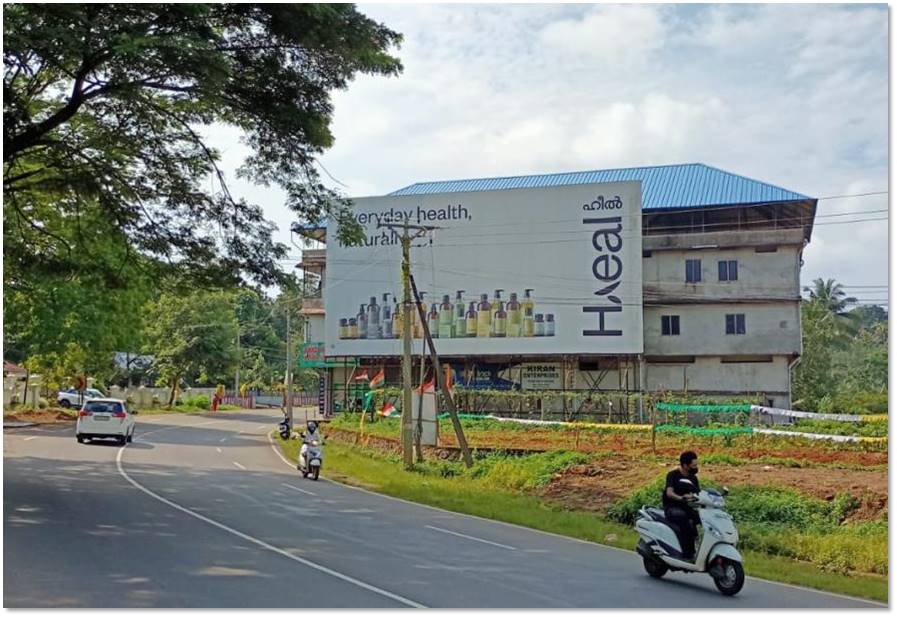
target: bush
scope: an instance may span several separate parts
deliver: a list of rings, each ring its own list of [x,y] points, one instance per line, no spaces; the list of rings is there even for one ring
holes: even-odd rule
[[[161,404],[160,397],[157,395],[153,395],[152,398],[152,406],[156,407],[160,405]]]
[[[526,456],[516,457],[507,456],[499,453],[492,454],[475,462],[474,467],[469,471],[472,477],[481,479],[487,486],[513,490],[528,490],[547,485],[554,475],[573,465],[586,463],[590,458],[584,454],[560,450]]]
[[[196,396],[185,397],[183,401],[183,405],[189,407],[193,407],[203,409],[210,409],[210,400],[208,396],[204,395],[198,395]]]

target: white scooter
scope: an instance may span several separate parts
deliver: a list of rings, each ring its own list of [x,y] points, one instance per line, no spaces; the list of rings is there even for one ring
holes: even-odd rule
[[[699,572],[709,573],[719,591],[724,595],[731,596],[736,594],[742,589],[744,582],[743,558],[734,546],[738,540],[738,532],[730,515],[723,510],[725,503],[724,497],[729,491],[724,488],[722,494],[712,490],[702,490],[688,505],[698,510],[702,528],[701,540],[694,561],[686,560],[675,532],[666,519],[662,508],[642,507],[636,518],[635,527],[640,537],[636,550],[642,556],[645,569],[650,576],[660,578],[668,571]]]
[[[310,443],[301,445],[298,461],[297,468],[303,475],[306,479],[310,474],[314,481],[318,480],[319,475],[323,459],[323,446],[320,438],[315,438]],[[306,435],[302,432],[302,439]]]

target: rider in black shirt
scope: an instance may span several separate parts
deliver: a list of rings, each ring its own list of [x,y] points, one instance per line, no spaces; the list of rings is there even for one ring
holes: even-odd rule
[[[671,522],[682,547],[685,558],[690,560],[694,559],[695,547],[695,541],[697,534],[697,525],[701,524],[697,511],[689,506],[688,502],[694,499],[700,491],[700,486],[697,478],[698,468],[697,455],[691,451],[685,451],[680,456],[680,466],[667,474],[665,487],[662,498],[666,519]]]

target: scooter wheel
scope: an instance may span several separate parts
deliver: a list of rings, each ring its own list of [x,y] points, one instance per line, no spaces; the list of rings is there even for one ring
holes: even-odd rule
[[[647,557],[643,557],[644,568],[649,575],[654,578],[661,578],[667,573],[668,567],[658,560]]]
[[[743,567],[741,563],[734,561],[726,561],[723,567],[724,576],[718,578],[714,578],[714,582],[718,590],[725,596],[732,596],[738,593],[743,587],[745,577]]]
[[[317,481],[319,477],[320,467],[314,467],[313,470],[312,474],[314,482],[315,481]]]

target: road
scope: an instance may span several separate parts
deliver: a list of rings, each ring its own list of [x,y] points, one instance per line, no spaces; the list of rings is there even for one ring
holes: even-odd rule
[[[4,607],[37,607],[501,607],[856,608],[882,606],[869,602],[750,578],[735,598],[721,597],[707,575],[670,574],[658,581],[647,577],[637,554],[514,526],[425,507],[327,481],[304,480],[275,450],[267,437],[280,412],[255,411],[210,418],[194,416],[140,416],[136,441],[122,449],[111,442],[77,445],[71,426],[4,430]]]

